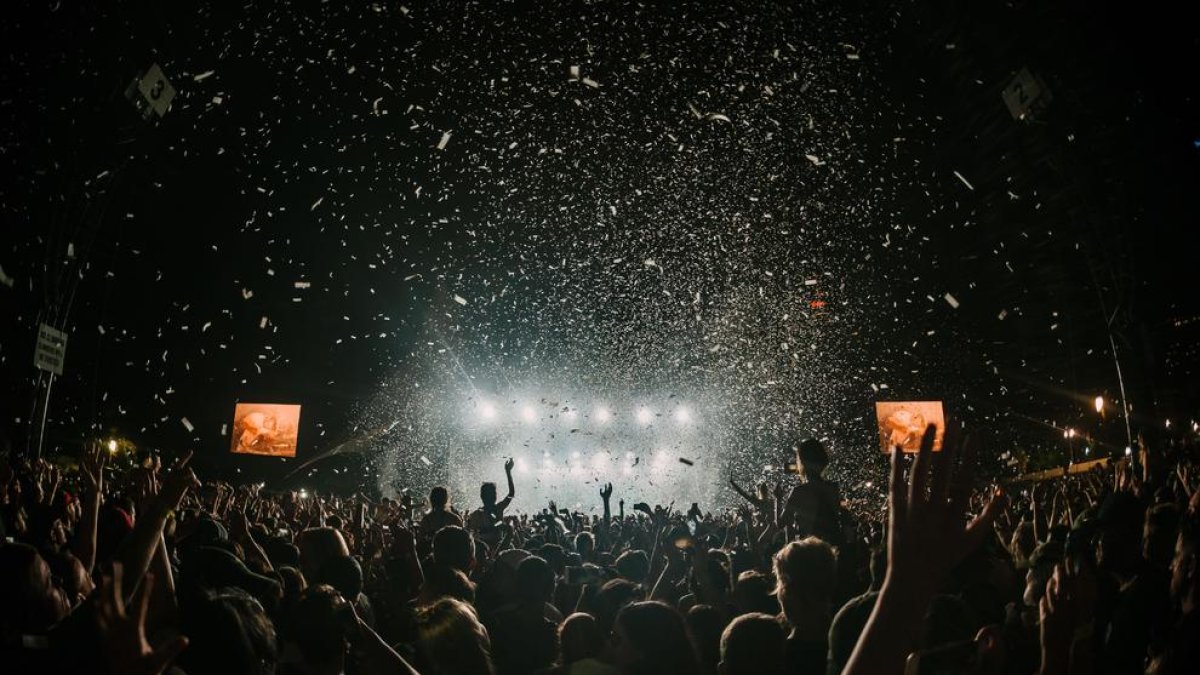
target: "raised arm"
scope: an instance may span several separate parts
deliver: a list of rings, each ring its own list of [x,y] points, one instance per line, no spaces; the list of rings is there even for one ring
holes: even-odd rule
[[[973,458],[968,446],[964,447],[962,465],[955,476],[954,465],[960,449],[952,433],[947,433],[943,450],[934,458],[932,449],[937,427],[930,425],[925,432],[909,481],[905,482],[901,449],[897,446],[892,452],[889,502],[888,567],[879,598],[842,675],[903,675],[908,655],[917,643],[924,616],[944,575],[983,541],[1001,507],[1002,495],[998,492],[979,516],[964,525],[964,517],[970,499]]]
[[[144,575],[161,540],[163,530],[168,518],[179,505],[187,491],[200,483],[187,465],[191,457],[190,451],[178,461],[165,479],[161,490],[157,496],[149,501],[144,513],[139,514],[133,530],[121,544],[115,558],[122,563],[126,580],[126,590],[135,588]]]
[[[504,466],[506,474],[508,492],[504,501],[507,506],[515,496],[515,486],[513,476],[513,470],[515,463],[513,459],[509,457]]]
[[[85,449],[81,462],[80,474],[83,481],[82,514],[79,526],[79,535],[74,544],[74,552],[87,572],[92,573],[96,560],[96,539],[99,507],[104,487],[103,471],[106,458],[98,443],[94,443]]]

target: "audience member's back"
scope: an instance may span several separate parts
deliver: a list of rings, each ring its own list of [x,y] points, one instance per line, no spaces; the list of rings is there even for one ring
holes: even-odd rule
[[[784,645],[785,636],[783,628],[775,616],[761,613],[753,613],[740,616],[732,621],[721,636],[719,674],[724,675],[780,675],[783,671]]]

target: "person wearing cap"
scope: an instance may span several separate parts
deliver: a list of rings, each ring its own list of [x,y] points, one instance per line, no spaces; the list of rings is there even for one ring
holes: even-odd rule
[[[802,538],[808,536],[816,536],[835,546],[843,541],[839,518],[841,498],[837,484],[824,478],[823,473],[829,462],[828,452],[820,441],[810,438],[801,442],[796,451],[800,473],[804,483],[793,488],[785,503],[780,519],[780,525],[788,528],[791,538]]]

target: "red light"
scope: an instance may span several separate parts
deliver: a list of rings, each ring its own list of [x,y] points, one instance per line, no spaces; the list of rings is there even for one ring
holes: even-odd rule
[[[813,300],[809,302],[812,309],[818,309],[826,307],[826,302],[822,300]]]

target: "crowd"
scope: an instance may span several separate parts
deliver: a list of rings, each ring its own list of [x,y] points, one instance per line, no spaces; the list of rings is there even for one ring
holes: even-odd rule
[[[1199,673],[1200,509],[1195,459],[1185,447],[1141,447],[1133,457],[1098,470],[1033,484],[988,485],[975,476],[972,452],[950,429],[941,452],[932,453],[932,432],[914,457],[893,453],[886,509],[852,509],[823,473],[829,459],[821,442],[806,440],[796,448],[802,478],[791,490],[732,486],[744,500],[737,509],[713,510],[646,505],[606,484],[596,497],[601,508],[589,515],[549,504],[538,512],[514,514],[512,462],[506,463],[506,497],[490,482],[473,498],[436,487],[423,499],[285,493],[199,480],[183,455],[167,469],[156,463],[116,472],[101,446],[86,450],[73,471],[42,461],[11,461],[0,467],[0,673],[373,674],[393,673],[515,675],[539,673],[570,675],[992,673],[996,674]]]

